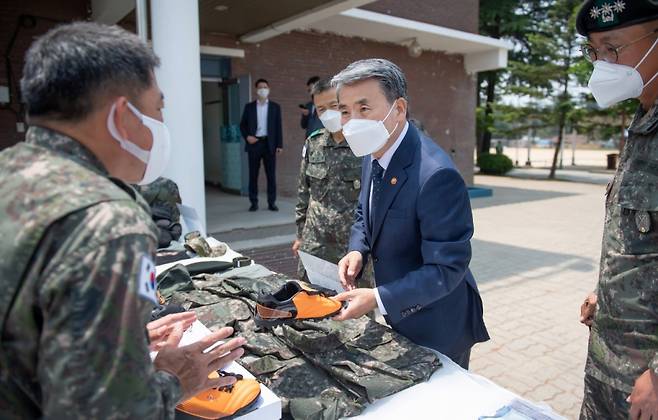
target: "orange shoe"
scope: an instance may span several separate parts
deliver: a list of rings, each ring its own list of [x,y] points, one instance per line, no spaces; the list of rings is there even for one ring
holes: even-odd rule
[[[289,281],[276,292],[259,296],[256,307],[255,322],[257,326],[266,327],[292,323],[297,320],[318,320],[330,317],[340,312],[343,306],[341,302],[328,298],[337,294],[335,291],[315,285],[294,281]]]
[[[243,379],[242,375],[229,373],[220,371],[209,374],[209,378],[217,378],[220,376],[236,376],[237,382],[230,386],[206,390],[187,400],[179,404],[176,408],[181,412],[204,419],[215,419],[226,418],[246,414],[255,404],[260,394],[260,384],[255,379]]]

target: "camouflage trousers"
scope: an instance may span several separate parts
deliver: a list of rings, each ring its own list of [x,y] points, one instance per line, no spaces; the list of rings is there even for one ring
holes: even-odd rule
[[[584,397],[580,414],[580,420],[627,420],[629,417],[630,404],[626,401],[628,394],[610,386],[598,380],[590,375],[585,375],[585,381]]]
[[[442,364],[433,352],[416,345],[394,331],[365,317],[355,320],[337,322],[330,319],[316,322],[302,321],[269,329],[257,329],[252,317],[258,292],[277,289],[291,279],[279,274],[263,275],[256,266],[234,269],[220,275],[201,275],[190,278],[182,266],[178,266],[159,279],[160,292],[170,304],[177,304],[196,312],[199,320],[211,329],[227,326],[234,327],[237,336],[246,337],[245,354],[239,362],[282,399],[284,418],[331,420],[360,414],[368,403],[393,394],[428,379]]]

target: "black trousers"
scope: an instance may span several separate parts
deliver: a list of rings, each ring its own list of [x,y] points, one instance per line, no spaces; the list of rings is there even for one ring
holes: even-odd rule
[[[258,180],[260,167],[262,160],[264,166],[267,180],[267,188],[268,204],[273,205],[276,200],[276,180],[275,176],[276,158],[276,154],[271,152],[268,143],[267,138],[261,138],[257,143],[247,145],[249,170],[249,198],[252,204],[258,204]]]
[[[468,350],[461,354],[451,359],[457,364],[460,365],[463,369],[468,370],[470,361],[471,349],[468,349]]]

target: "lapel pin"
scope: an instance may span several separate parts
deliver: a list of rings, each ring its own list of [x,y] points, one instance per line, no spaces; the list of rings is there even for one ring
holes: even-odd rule
[[[390,182],[392,186],[393,185],[396,185],[397,183],[397,178],[395,177],[393,177]]]

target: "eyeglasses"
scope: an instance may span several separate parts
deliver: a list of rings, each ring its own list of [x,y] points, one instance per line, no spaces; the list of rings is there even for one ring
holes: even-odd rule
[[[588,61],[593,62],[599,60],[607,61],[607,62],[615,64],[618,62],[619,52],[623,49],[649,37],[654,34],[658,33],[658,29],[657,29],[635,40],[621,46],[616,47],[608,43],[604,43],[602,48],[598,49],[588,43],[581,45],[581,51],[582,53]]]

